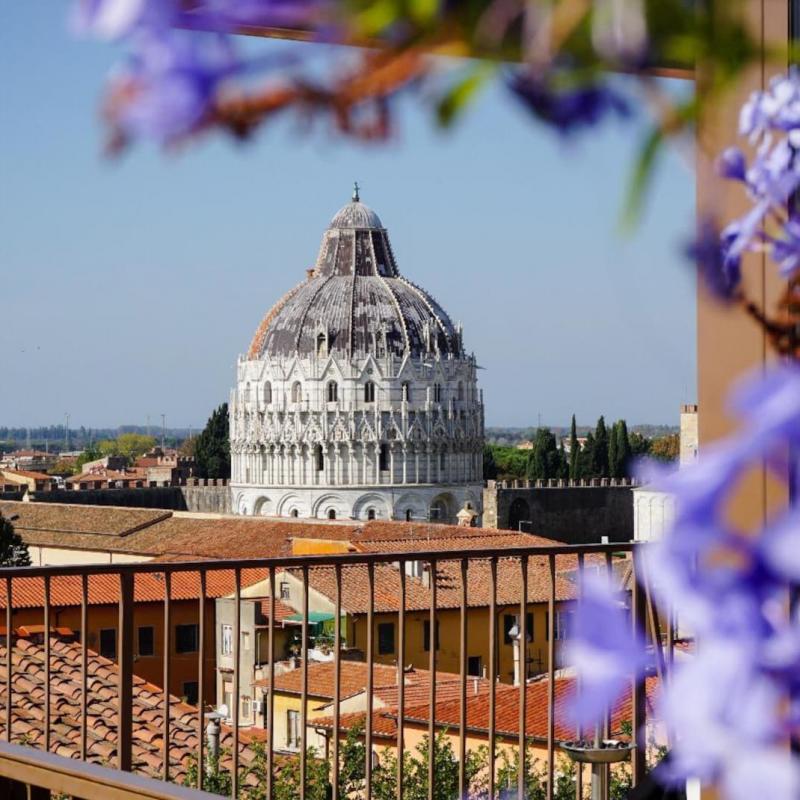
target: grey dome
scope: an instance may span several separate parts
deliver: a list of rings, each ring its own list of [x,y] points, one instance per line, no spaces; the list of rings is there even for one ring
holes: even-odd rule
[[[348,228],[379,229],[383,228],[382,222],[376,213],[370,208],[359,201],[355,200],[341,208],[333,218],[330,224],[329,228]]]
[[[344,206],[333,218],[323,237],[315,268],[308,271],[307,280],[289,291],[266,315],[253,338],[248,354],[248,358],[307,356],[320,351],[320,335],[324,340],[324,353],[350,357],[371,353],[378,357],[389,354],[418,356],[428,353],[460,355],[462,348],[459,335],[447,314],[429,294],[400,275],[387,233],[376,213],[360,202],[356,191],[353,201]]]

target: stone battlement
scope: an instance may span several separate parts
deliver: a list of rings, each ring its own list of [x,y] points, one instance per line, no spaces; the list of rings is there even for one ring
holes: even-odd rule
[[[573,479],[525,480],[499,481],[491,480],[487,481],[487,489],[493,490],[506,489],[532,489],[555,488],[595,488],[599,487],[618,488],[631,488],[641,484],[634,478],[594,478],[574,480]]]

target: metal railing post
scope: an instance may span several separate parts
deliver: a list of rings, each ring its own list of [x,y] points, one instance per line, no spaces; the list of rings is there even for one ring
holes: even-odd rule
[[[125,771],[132,771],[133,683],[133,656],[134,572],[124,571],[119,574],[120,593],[119,600],[118,635],[118,668],[119,672],[118,707],[118,769]]]

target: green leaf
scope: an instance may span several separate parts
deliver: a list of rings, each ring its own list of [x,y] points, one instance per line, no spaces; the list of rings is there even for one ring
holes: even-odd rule
[[[634,165],[634,170],[629,185],[624,207],[623,218],[623,228],[630,230],[639,220],[644,202],[644,197],[652,179],[653,172],[660,148],[664,141],[664,134],[660,128],[653,128],[645,139],[640,149]]]
[[[439,124],[445,127],[451,126],[474,98],[490,76],[495,72],[491,65],[481,64],[470,71],[467,75],[450,87],[440,99],[437,105],[436,111]]]

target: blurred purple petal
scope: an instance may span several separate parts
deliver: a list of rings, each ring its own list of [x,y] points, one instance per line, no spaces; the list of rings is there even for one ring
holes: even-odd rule
[[[641,675],[646,662],[644,641],[633,632],[625,608],[624,595],[614,588],[608,578],[587,572],[584,577],[581,597],[577,604],[573,624],[573,638],[567,641],[566,656],[568,662],[574,665],[580,677],[580,692],[576,694],[567,712],[572,722],[580,722],[585,725],[597,722],[606,710],[614,705],[635,675]]]
[[[747,167],[745,156],[739,147],[730,147],[724,151],[717,161],[717,170],[720,175],[725,178],[744,181]]]

